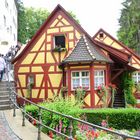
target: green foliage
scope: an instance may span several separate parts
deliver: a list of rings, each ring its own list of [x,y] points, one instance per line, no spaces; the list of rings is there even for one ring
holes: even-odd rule
[[[120,28],[118,32],[118,36],[119,40],[123,42],[126,45],[133,49],[138,53],[140,54],[140,23],[139,25],[140,21],[140,8],[139,4],[140,6],[140,1],[138,0],[126,0],[122,3],[123,7],[123,10],[122,8],[121,15],[119,20],[120,26]]]
[[[120,130],[123,129],[131,130],[132,129],[136,129],[136,130],[140,129],[140,110],[138,109],[130,108],[126,108],[128,109],[104,109],[88,110],[81,110],[81,113],[85,113],[87,117],[87,121],[91,123],[98,124],[96,125],[101,125],[102,120],[107,120],[108,122],[109,127],[112,127]]]
[[[78,87],[77,89],[76,87],[75,94],[76,100],[83,102],[84,102],[84,98],[86,93],[86,90],[84,88],[80,87]]]
[[[38,8],[38,9],[30,7],[32,8],[30,8],[24,7],[23,2],[20,0],[17,1],[18,5],[17,8],[18,6],[18,41],[19,41],[23,44],[27,43],[33,36],[44,22],[48,17],[50,14],[50,12],[46,9]],[[76,15],[74,13],[70,11],[71,12],[69,12],[72,17],[79,23],[79,21],[76,17]]]
[[[29,112],[31,116],[34,116],[34,118],[38,118],[38,107],[37,107],[34,105],[26,105],[25,108],[28,114]]]
[[[124,92],[125,98],[127,104],[130,104],[134,106],[136,104],[136,100],[132,92],[133,91],[134,83],[133,79],[132,78],[132,73],[128,72],[124,72],[122,76],[122,80],[120,81],[122,81],[121,85]]]
[[[71,11],[68,11],[68,12],[73,19],[79,24],[80,24],[80,22],[77,18],[75,14]]]
[[[40,105],[46,108],[62,113],[66,115],[68,115],[78,118],[80,117],[80,110],[82,105],[81,103],[74,100],[72,100],[69,98],[64,99],[60,97],[56,98],[55,98],[53,102],[45,102],[38,105]],[[62,122],[62,132],[65,128],[68,132],[68,128],[70,124],[70,123],[69,119],[66,118],[59,115],[56,115],[47,111],[43,110],[41,114],[42,114],[42,122],[46,125],[51,127],[55,129],[58,128],[59,128],[60,122],[61,120]],[[35,107],[31,105],[32,106],[28,106],[27,105],[26,110],[28,113],[31,112],[31,114],[35,115],[39,113],[34,114],[36,113],[33,112],[38,112],[37,108],[35,108]],[[75,130],[77,125],[77,123],[75,122],[73,122],[73,126]],[[46,131],[45,128],[44,131]]]
[[[19,41],[24,44],[29,40],[32,38],[35,33],[47,18],[48,17],[50,13],[49,14],[48,10],[44,9],[37,9],[30,7],[32,8],[26,8],[22,5],[24,4],[19,3],[18,6],[19,4],[18,13],[18,41]]]

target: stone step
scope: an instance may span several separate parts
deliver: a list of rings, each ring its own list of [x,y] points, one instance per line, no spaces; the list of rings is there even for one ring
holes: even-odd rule
[[[7,83],[0,82],[0,87],[8,87],[9,85],[8,81]],[[10,86],[15,87],[15,84],[14,83],[10,83]]]
[[[120,106],[123,105],[124,107],[125,103],[114,103],[113,106],[115,105],[116,107],[116,105]]]
[[[124,103],[126,101],[122,100],[115,100],[114,103]]]
[[[0,91],[0,95],[9,95],[9,91]]]
[[[120,108],[125,107],[125,103],[124,94],[120,93],[122,94],[118,93],[116,95],[115,93],[113,106],[115,108],[119,108],[122,107]]]
[[[116,103],[112,105],[115,106],[121,106],[125,107],[125,104],[120,104]]]
[[[124,103],[126,101],[122,100],[115,100],[114,103],[116,102],[120,102]]]
[[[6,104],[10,104],[10,100],[8,99],[4,100],[0,100],[0,105]]]
[[[122,96],[117,95],[113,97],[117,98],[124,98],[124,96],[123,96]]]
[[[9,105],[0,105],[0,110],[8,110],[13,108]]]
[[[123,105],[113,105],[114,108],[125,108],[125,106]]]
[[[0,89],[0,91],[7,90],[9,89],[8,86],[3,86],[5,87],[1,86]]]
[[[9,99],[9,95],[0,95],[0,100],[4,100]]]

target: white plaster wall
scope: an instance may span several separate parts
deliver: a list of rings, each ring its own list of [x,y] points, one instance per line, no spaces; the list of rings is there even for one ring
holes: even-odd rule
[[[17,30],[18,26],[17,21],[17,9],[16,7],[15,0],[0,0],[0,53],[5,54],[7,53],[10,47],[17,45]],[[5,17],[5,21],[6,21],[4,24],[4,15]]]

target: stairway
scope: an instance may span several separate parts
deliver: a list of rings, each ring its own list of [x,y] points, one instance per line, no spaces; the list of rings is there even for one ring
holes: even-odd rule
[[[8,82],[4,81],[1,81],[0,84],[0,110],[4,110],[11,109],[11,104],[9,99],[9,95]]]
[[[116,93],[114,99],[113,107],[116,108],[125,108],[125,101],[124,94],[122,93]]]

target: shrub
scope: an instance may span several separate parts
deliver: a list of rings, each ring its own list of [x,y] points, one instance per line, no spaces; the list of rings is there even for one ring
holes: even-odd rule
[[[63,114],[72,116],[78,118],[80,117],[80,110],[82,105],[81,103],[74,100],[72,100],[69,98],[64,99],[64,98],[59,97],[57,98],[52,102],[45,102],[38,104],[46,108],[59,112]],[[67,133],[68,129],[70,123],[69,119],[66,118],[59,115],[57,115],[53,113],[47,112],[49,111],[42,110],[41,116],[42,118],[42,122],[46,125],[59,131],[59,132],[62,131],[66,131]],[[32,105],[31,106],[27,105],[29,106],[26,106],[26,110],[29,114],[30,111],[31,113],[35,118],[37,113],[38,115],[38,109]],[[77,123],[75,122],[73,122],[73,128],[76,129]],[[43,131],[46,131],[46,129],[43,129]]]
[[[34,105],[26,105],[25,108],[27,113],[28,113],[35,118],[38,118],[38,107]]]
[[[82,110],[81,113],[85,113],[87,117],[87,121],[91,123],[98,124],[96,125],[101,125],[102,120],[107,120],[108,122],[109,127],[112,127],[116,129],[129,129],[127,130],[136,129],[136,130],[140,129],[140,110],[138,109],[130,108],[126,108],[128,109],[104,109],[88,110]]]

